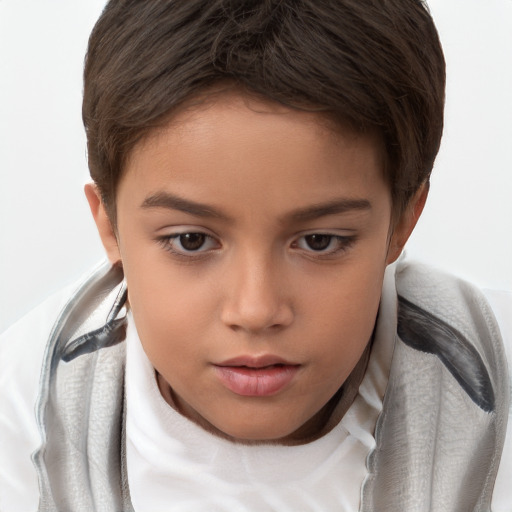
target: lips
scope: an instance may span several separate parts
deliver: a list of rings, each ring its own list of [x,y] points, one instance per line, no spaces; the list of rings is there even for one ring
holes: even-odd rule
[[[264,355],[266,356],[254,357],[243,356],[231,359],[214,365],[214,369],[217,377],[224,386],[232,392],[241,396],[250,396],[259,397],[270,396],[276,394],[282,390],[292,381],[299,369],[300,365],[288,362],[276,356]]]

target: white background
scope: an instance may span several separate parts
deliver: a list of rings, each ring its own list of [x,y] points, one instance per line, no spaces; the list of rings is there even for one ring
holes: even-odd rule
[[[81,122],[82,63],[89,33],[104,4],[104,0],[0,0],[0,332],[54,291],[73,281],[101,258],[103,254],[82,190],[88,176],[85,152],[85,138]],[[512,0],[430,0],[430,6],[444,46],[448,67],[446,126],[443,145],[434,170],[430,197],[425,212],[408,246],[409,255],[461,275],[484,287],[512,290]]]

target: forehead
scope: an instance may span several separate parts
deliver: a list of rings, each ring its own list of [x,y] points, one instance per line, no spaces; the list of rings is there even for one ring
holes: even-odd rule
[[[284,133],[306,133],[330,141],[335,140],[344,144],[351,138],[355,141],[362,135],[346,120],[329,112],[310,106],[302,108],[294,108],[250,92],[241,90],[229,84],[220,84],[189,99],[172,111],[163,124],[149,131],[146,135],[135,147],[130,154],[147,149],[147,147],[160,142],[163,137],[170,139],[170,135],[176,140],[194,137],[205,140],[215,133],[221,134],[218,128],[223,127],[222,134],[227,136],[226,142],[236,143],[236,138],[244,133],[252,137],[256,144],[260,141],[262,133],[277,128]],[[367,135],[380,149],[382,137],[374,131],[369,130]],[[235,133],[228,132],[231,126]],[[243,131],[238,130],[242,125]]]
[[[161,128],[156,129],[133,149],[129,157],[118,191],[122,195],[123,190],[148,194],[170,189],[187,196],[192,194],[197,200],[221,203],[228,193],[234,190],[247,194],[247,198],[265,198],[269,205],[282,205],[285,196],[290,204],[303,201],[306,191],[312,201],[323,201],[338,188],[336,195],[359,196],[375,193],[377,189],[368,191],[368,184],[382,184],[384,167],[381,142],[376,134],[360,134],[343,124],[335,124],[322,113],[296,110],[274,102],[235,92],[222,92],[209,95],[185,106]]]

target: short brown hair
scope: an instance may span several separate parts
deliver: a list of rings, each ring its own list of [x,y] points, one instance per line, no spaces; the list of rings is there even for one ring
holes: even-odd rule
[[[137,142],[169,117],[178,106],[216,83],[229,81],[242,88],[294,108],[314,107],[361,130],[376,130],[381,134],[386,154],[386,175],[390,184],[395,213],[401,211],[421,184],[428,181],[439,146],[443,127],[445,72],[444,58],[436,29],[425,4],[417,0],[110,0],[92,31],[85,63],[83,117],[87,134],[90,171],[114,224],[116,191],[127,156]]]

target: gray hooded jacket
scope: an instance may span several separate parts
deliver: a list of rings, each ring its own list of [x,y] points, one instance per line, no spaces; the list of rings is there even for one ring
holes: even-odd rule
[[[481,512],[489,510],[505,434],[509,403],[507,366],[497,323],[483,296],[467,283],[418,265],[405,264],[397,271],[398,327],[388,384],[375,433],[376,445],[367,460],[369,473],[361,489],[361,512],[399,511],[410,512]],[[123,314],[126,297],[122,271],[115,267],[103,266],[87,279],[63,310],[53,329],[46,350],[37,410],[37,419],[43,443],[34,456],[40,484],[40,511],[90,512],[95,511],[132,511],[126,468],[124,428],[124,379],[126,318]],[[98,329],[88,330],[88,318],[103,313],[107,321]]]

